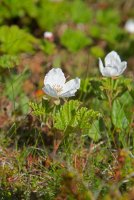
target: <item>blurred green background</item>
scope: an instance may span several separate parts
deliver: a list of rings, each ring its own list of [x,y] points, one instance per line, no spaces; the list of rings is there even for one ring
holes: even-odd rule
[[[128,18],[134,18],[134,4],[133,0],[126,1],[122,0],[117,1],[111,0],[106,1],[104,0],[35,0],[25,0],[21,1],[17,0],[0,0],[0,54],[9,54],[14,55],[21,53],[33,54],[33,53],[41,51],[45,54],[50,55],[58,55],[55,59],[51,60],[52,64],[60,64],[68,65],[73,64],[86,66],[88,61],[87,54],[90,57],[92,66],[93,58],[103,57],[105,53],[111,50],[116,50],[122,55],[124,59],[127,59],[133,55],[134,35],[127,33],[123,27]],[[54,43],[43,39],[43,35],[44,31],[52,31],[54,35]]]

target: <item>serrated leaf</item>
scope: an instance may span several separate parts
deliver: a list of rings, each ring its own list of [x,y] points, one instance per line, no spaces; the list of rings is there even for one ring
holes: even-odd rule
[[[44,115],[45,111],[45,108],[44,108],[40,105],[34,102],[29,102],[29,106],[32,108],[33,112],[34,115],[39,116]]]
[[[75,127],[76,125],[82,130],[83,134],[88,131],[92,124],[92,123],[94,120],[95,119],[99,116],[99,113],[92,110],[88,110],[86,107],[82,107],[81,109],[77,111],[75,119]]]
[[[69,101],[63,105],[55,116],[54,119],[55,122],[54,127],[60,130],[64,130],[69,126],[73,126],[74,124],[76,112],[78,109],[80,105],[80,102],[76,100],[71,100]]]
[[[31,35],[24,30],[20,29],[17,26],[13,25],[15,26],[7,27],[9,26],[4,26],[0,27],[0,50],[4,53],[11,54],[11,55],[22,52],[32,52],[33,50],[33,45],[37,43],[37,40]]]
[[[12,68],[18,65],[19,64],[19,60],[17,56],[5,55],[4,55],[0,57],[0,67],[5,68]]]
[[[75,100],[72,100],[63,105],[57,114],[56,112],[55,121],[55,128],[59,129],[60,130],[64,130],[69,127],[75,128],[81,130],[82,135],[83,134],[86,134],[91,126],[93,121],[97,119],[99,117],[99,113],[95,111],[91,110],[90,110],[85,107],[80,108],[80,102]]]

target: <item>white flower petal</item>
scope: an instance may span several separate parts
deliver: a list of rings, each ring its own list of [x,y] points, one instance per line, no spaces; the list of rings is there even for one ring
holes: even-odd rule
[[[99,57],[99,68],[102,75],[105,76],[103,75],[104,67],[104,66],[101,59]]]
[[[125,61],[121,62],[120,67],[121,68],[117,68],[119,69],[118,76],[122,74],[125,70],[127,67],[127,63],[128,62]]]
[[[99,59],[99,66],[100,72],[101,72],[103,76],[110,77],[118,76],[122,74],[126,68],[127,66],[127,62],[121,62],[121,60],[118,54],[114,51],[113,51],[108,54],[107,55],[105,58],[105,67],[104,67],[102,62],[100,58]]]
[[[66,84],[65,81],[66,80],[64,75],[61,69],[59,68],[55,69],[53,69],[49,71],[45,77],[44,82],[44,87],[43,89],[45,93],[53,97],[67,97],[74,96],[76,91],[80,88],[80,80],[79,78],[73,79],[69,81]]]
[[[75,96],[75,94],[77,90],[70,90],[72,91],[68,91],[66,92],[61,94],[60,97],[68,97]]]
[[[48,31],[44,32],[44,37],[47,38],[52,38],[53,37],[53,33]]]
[[[134,32],[134,19],[130,19],[126,22],[125,27],[126,31],[128,31],[128,32],[133,34]]]
[[[118,69],[114,67],[110,68],[112,67],[105,67],[103,71],[103,76],[110,77],[118,76]]]
[[[78,78],[74,79],[73,79],[69,81],[66,83],[65,84],[63,88],[63,90],[61,94],[59,95],[62,97],[66,97],[75,96],[75,92],[80,88],[80,79]]]
[[[78,78],[76,78],[71,80],[67,82],[66,82],[63,88],[63,92],[61,93],[66,93],[67,91],[76,90],[80,88],[80,79]]]
[[[51,86],[56,85],[60,85],[60,86],[64,85],[66,80],[64,74],[60,68],[54,68],[50,70],[46,75],[44,79],[44,85],[48,84],[49,85]]]
[[[115,66],[119,67],[118,66],[121,62],[121,60],[118,54],[114,51],[113,51],[108,54],[107,55],[105,58],[105,67],[117,67]]]
[[[51,86],[47,84],[47,85],[44,86],[43,91],[47,94],[52,97],[58,97],[56,92]]]

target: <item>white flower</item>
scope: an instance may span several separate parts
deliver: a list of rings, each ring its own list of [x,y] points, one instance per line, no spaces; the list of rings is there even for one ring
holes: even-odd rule
[[[63,97],[68,97],[75,96],[76,91],[80,88],[80,79],[78,78],[73,79],[67,82],[66,83],[66,79],[64,75],[64,74],[60,68],[53,68],[47,73],[44,79],[44,87],[43,89],[45,93],[52,97],[56,97],[56,98],[60,97],[65,98]]]
[[[125,27],[126,31],[128,31],[130,33],[134,33],[134,19],[130,19],[126,22]]]
[[[107,55],[105,58],[105,68],[100,58],[99,59],[99,68],[102,75],[108,77],[112,77],[121,75],[123,73],[127,66],[127,62],[123,61],[122,63],[121,60],[118,54],[114,51],[113,51],[108,54]]]
[[[48,40],[53,41],[54,40],[54,36],[52,32],[47,32],[49,31],[45,32],[44,33],[44,38]]]

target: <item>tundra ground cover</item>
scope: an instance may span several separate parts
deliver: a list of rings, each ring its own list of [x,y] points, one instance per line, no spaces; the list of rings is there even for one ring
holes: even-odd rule
[[[110,0],[106,1],[74,0],[70,1],[60,0],[22,0],[1,0],[0,5],[0,100],[0,200],[18,200],[22,199],[31,200],[76,200],[108,200],[112,199],[119,200],[133,199],[134,193],[134,80],[133,74],[134,58],[134,37],[132,24],[134,16],[133,1],[127,1],[121,0],[117,2]]]

